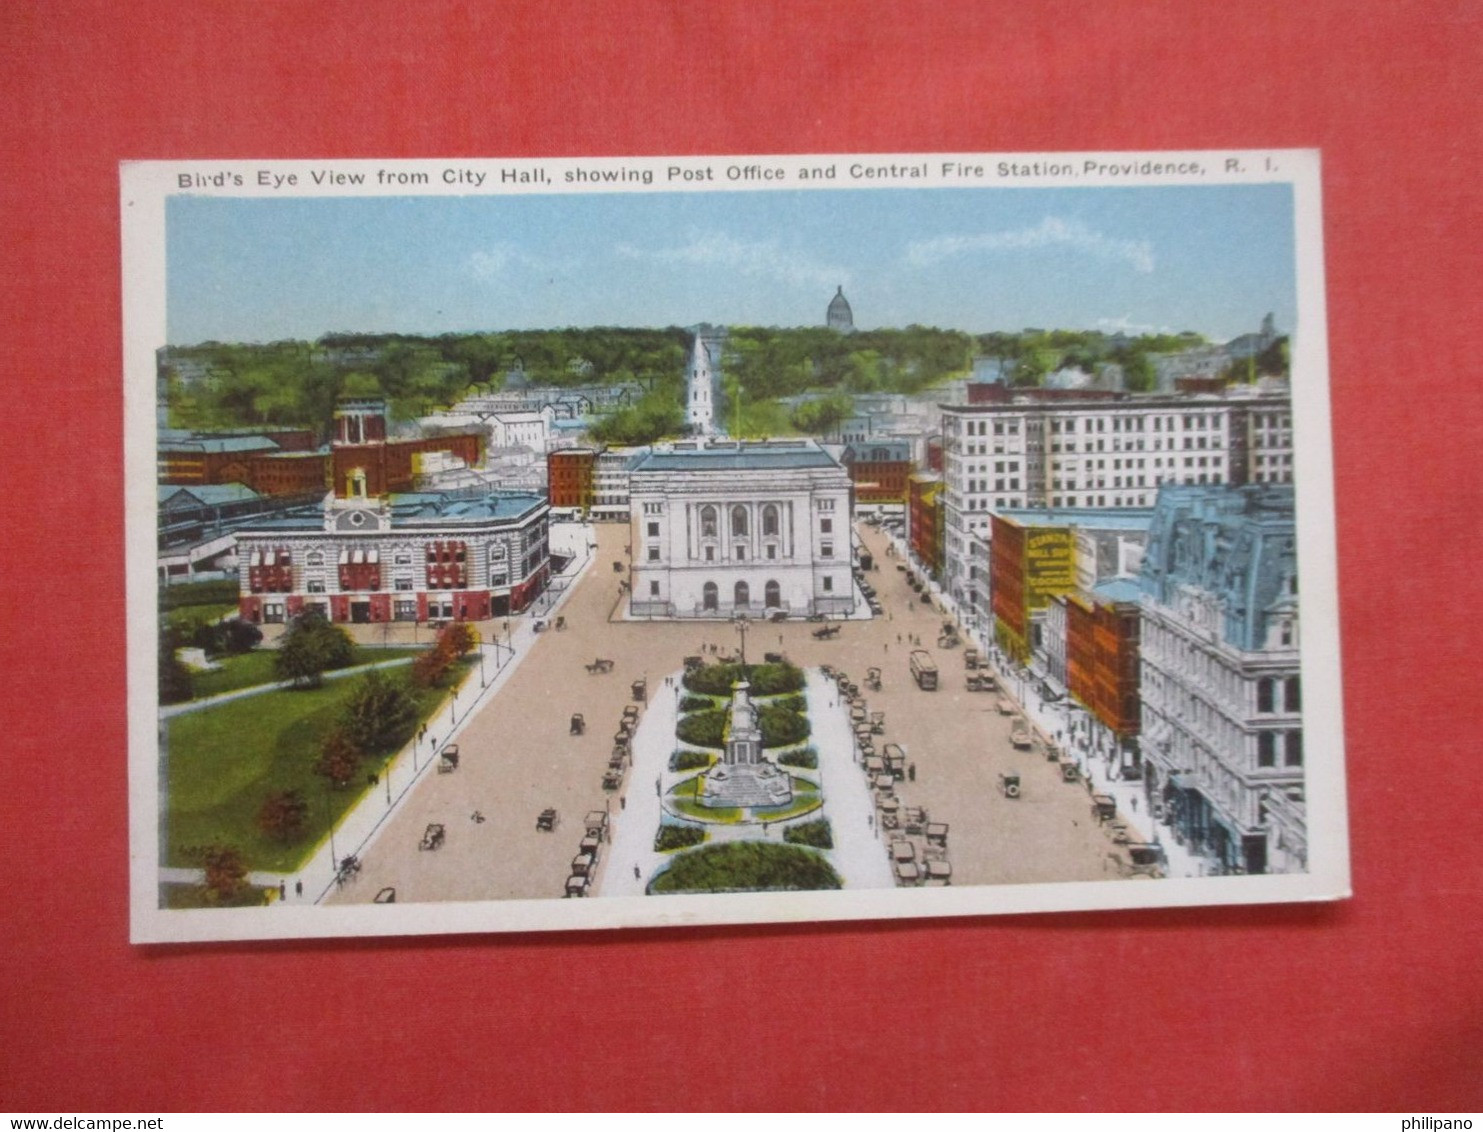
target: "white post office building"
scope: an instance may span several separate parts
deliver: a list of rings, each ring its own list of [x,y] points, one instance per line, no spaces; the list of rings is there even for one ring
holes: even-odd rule
[[[824,614],[847,615],[854,607],[851,562],[851,486],[848,473],[838,459],[812,440],[681,442],[646,454],[631,470],[631,611],[634,616],[682,618]]]

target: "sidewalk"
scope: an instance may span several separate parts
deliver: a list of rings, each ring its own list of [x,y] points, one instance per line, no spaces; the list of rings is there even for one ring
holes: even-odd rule
[[[860,768],[853,761],[854,742],[845,708],[834,700],[834,687],[815,669],[808,669],[806,693],[813,731],[809,742],[819,753],[819,775],[824,801],[822,809],[797,820],[804,821],[829,818],[835,847],[825,854],[848,889],[894,887],[886,851],[873,830],[874,805]],[[660,684],[641,720],[635,739],[625,807],[611,813],[612,842],[593,896],[642,896],[650,880],[674,855],[656,852],[652,844],[663,814],[660,795],[693,771],[670,773],[668,759],[676,745],[675,730],[682,672],[672,673],[673,689]],[[760,824],[706,825],[710,843],[732,840],[782,840],[787,823],[772,823],[765,835]]]
[[[386,764],[377,786],[367,791],[353,809],[344,815],[298,871],[286,874],[252,873],[251,882],[271,887],[283,882],[288,892],[288,903],[316,903],[335,890],[338,862],[349,856],[360,856],[375,840],[387,821],[438,760],[438,753],[457,738],[472,717],[508,681],[535,639],[534,621],[560,609],[576,580],[591,562],[591,556],[573,559],[566,572],[551,581],[564,580],[559,593],[552,594],[549,607],[510,619],[510,632],[504,641],[493,643],[483,641],[470,655],[480,660],[452,693],[447,704],[425,722],[426,740],[413,739]],[[200,879],[198,870],[160,869],[161,881]],[[340,676],[409,661],[404,659],[333,674]],[[303,897],[295,900],[295,887],[303,884]],[[239,693],[227,693],[212,700],[238,697]],[[245,692],[261,692],[270,688],[260,687]]]
[[[292,681],[279,681],[240,689],[161,708],[159,714],[162,720],[189,713],[226,702],[292,687]],[[362,674],[374,669],[384,669],[410,664],[414,658],[403,657],[390,660],[327,671],[322,674],[322,680],[335,680]]]

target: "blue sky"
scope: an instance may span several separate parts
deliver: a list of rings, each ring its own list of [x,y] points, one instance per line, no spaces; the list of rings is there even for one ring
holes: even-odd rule
[[[1280,330],[1292,330],[1296,314],[1292,193],[1286,185],[1032,189],[893,189],[503,196],[257,199],[175,196],[166,204],[168,337],[171,343],[311,339],[332,331],[432,333],[596,325],[659,326],[712,323],[793,326],[822,323],[827,302],[842,283],[860,328],[930,325],[976,332],[1044,328],[1198,331],[1220,341],[1253,329],[1272,310]]]

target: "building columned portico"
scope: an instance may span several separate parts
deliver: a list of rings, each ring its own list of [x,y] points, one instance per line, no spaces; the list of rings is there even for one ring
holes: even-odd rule
[[[851,491],[847,470],[828,452],[810,440],[678,444],[644,455],[631,472],[632,613],[636,616],[722,618],[739,614],[758,617],[775,615],[849,614],[854,604],[851,574]]]

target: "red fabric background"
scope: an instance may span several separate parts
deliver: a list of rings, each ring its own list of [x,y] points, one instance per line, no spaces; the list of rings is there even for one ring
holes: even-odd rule
[[[1483,1109],[1483,982],[1474,644],[1462,631],[1480,611],[1478,304],[1479,5],[1470,2],[1022,3],[566,3],[80,4],[13,0],[0,11],[3,409],[3,774],[4,912],[0,919],[0,1105],[27,1110],[282,1108],[1175,1108]],[[755,929],[146,948],[127,945],[117,164],[121,158],[366,157],[1283,147],[1323,148],[1355,899],[1347,904]],[[740,1053],[750,1072],[705,1071],[720,1052]]]

